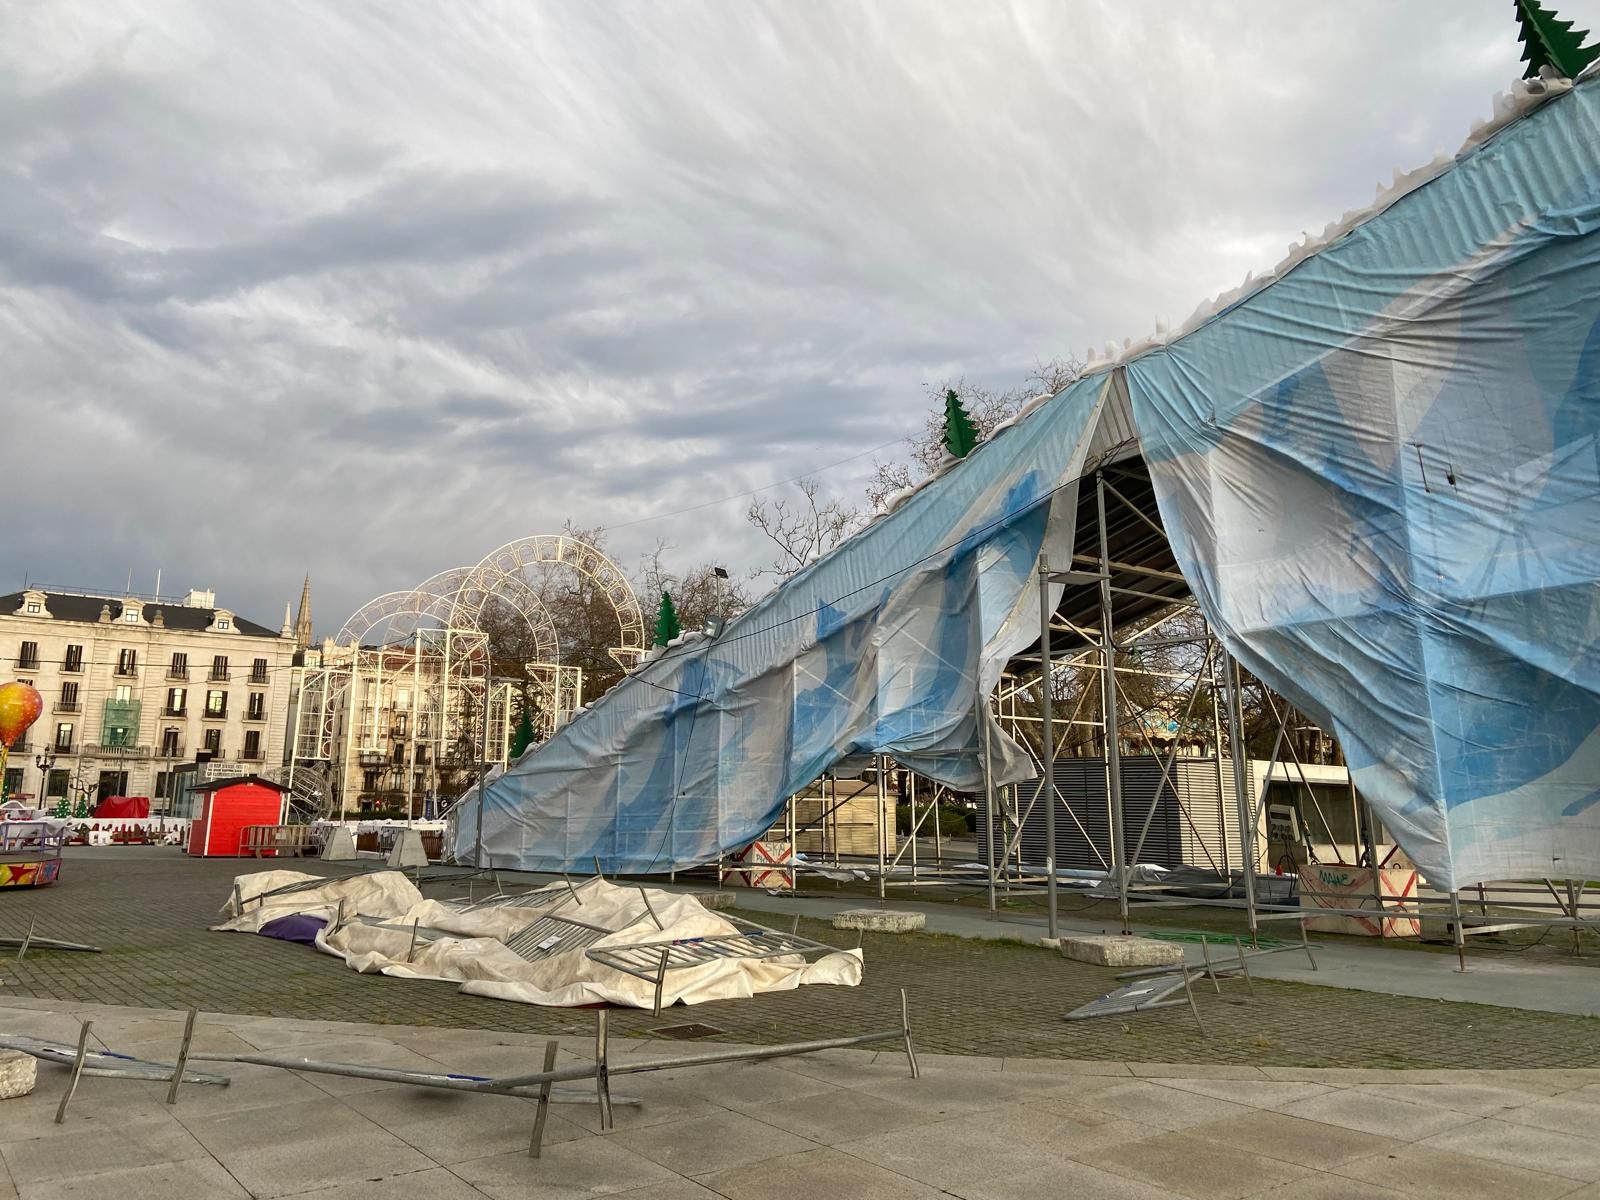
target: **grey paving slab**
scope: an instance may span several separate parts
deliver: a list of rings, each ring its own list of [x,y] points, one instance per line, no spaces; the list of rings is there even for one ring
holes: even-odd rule
[[[824,1148],[700,1177],[699,1182],[730,1200],[837,1200],[935,1200],[947,1193],[837,1150]]]
[[[1473,1117],[1452,1110],[1398,1100],[1367,1096],[1360,1087],[1349,1087],[1281,1106],[1277,1111],[1288,1115],[1406,1141],[1418,1140],[1473,1122]]]
[[[1500,1116],[1533,1102],[1538,1098],[1537,1093],[1529,1089],[1498,1086],[1479,1083],[1386,1083],[1363,1085],[1360,1089],[1361,1095],[1375,1098],[1400,1100],[1448,1109],[1477,1116]]]
[[[687,1090],[681,1083],[688,1072],[663,1072],[616,1077],[612,1082],[613,1095],[629,1095],[643,1101],[639,1107],[614,1107],[613,1118],[617,1131],[636,1129],[693,1117],[709,1117],[727,1110],[723,1106],[701,1094]],[[600,1115],[597,1105],[562,1105],[556,1110],[564,1120],[586,1130],[599,1131]]]
[[[678,1178],[617,1194],[620,1200],[724,1200],[721,1195],[690,1179]]]
[[[1088,1106],[1112,1115],[1169,1130],[1175,1130],[1250,1112],[1248,1107],[1213,1097],[1166,1087],[1159,1083],[1140,1080],[1132,1080],[1093,1091],[1084,1101]]]
[[[831,1144],[872,1134],[927,1123],[927,1114],[922,1110],[877,1096],[846,1089],[836,1089],[826,1093],[749,1107],[746,1114],[768,1125],[819,1143]]]
[[[1089,1165],[1200,1200],[1232,1200],[1311,1174],[1309,1169],[1208,1140],[1200,1131],[1166,1133],[1131,1145],[1090,1152],[1076,1157]]]
[[[112,1169],[98,1174],[43,1182],[29,1186],[21,1200],[185,1200],[234,1200],[251,1196],[221,1165],[208,1158],[188,1161]]]
[[[1261,1079],[1252,1081],[1206,1078],[1161,1078],[1158,1082],[1165,1086],[1182,1091],[1208,1096],[1246,1106],[1267,1109],[1275,1108],[1335,1090],[1330,1085],[1296,1082],[1278,1082]]]
[[[151,1122],[122,1125],[107,1121],[91,1135],[68,1138],[46,1137],[0,1143],[0,1156],[18,1189],[37,1183],[94,1174],[114,1168],[144,1166],[209,1157],[205,1149],[177,1121]]]
[[[180,1118],[196,1139],[250,1191],[259,1195],[281,1195],[337,1182],[354,1181],[421,1170],[435,1165],[417,1151],[339,1101],[328,1097],[319,1101],[200,1116],[185,1115]]]
[[[773,1064],[757,1062],[731,1064],[714,1072],[703,1069],[689,1069],[673,1073],[681,1087],[690,1094],[700,1095],[723,1106],[737,1108],[783,1100],[797,1099],[837,1091],[836,1085],[813,1076],[783,1069]],[[631,1085],[638,1076],[618,1076],[613,1088],[624,1088]]]
[[[815,1149],[815,1143],[732,1111],[615,1133],[611,1140],[682,1175],[702,1175]]]
[[[1494,1119],[1484,1119],[1431,1137],[1423,1143],[1431,1149],[1450,1150],[1523,1168],[1562,1176],[1586,1182],[1600,1180],[1600,1139],[1581,1137],[1528,1125],[1521,1125]]]
[[[1337,1175],[1392,1188],[1419,1200],[1538,1200],[1569,1195],[1575,1186],[1571,1178],[1488,1160],[1480,1156],[1424,1145],[1411,1144],[1378,1155],[1342,1164],[1333,1169]]]
[[[440,1066],[438,1061],[382,1038],[372,1037],[352,1037],[307,1042],[273,1052],[288,1057],[302,1057],[315,1060],[436,1073]],[[321,1073],[301,1072],[300,1077],[325,1093],[337,1096],[411,1085]]]
[[[1536,1099],[1531,1103],[1498,1114],[1498,1119],[1516,1124],[1528,1125],[1575,1135],[1592,1137],[1600,1134],[1600,1107],[1591,1101],[1576,1100],[1564,1095]]]
[[[1046,1197],[1082,1197],[1097,1200],[1182,1200],[1183,1194],[1080,1162],[1069,1161],[967,1185],[958,1193],[966,1200],[1042,1200]]]
[[[1256,1193],[1250,1200],[1405,1200],[1405,1193],[1388,1187],[1342,1176],[1318,1173]]]
[[[327,1093],[299,1075],[274,1068],[244,1064],[200,1064],[198,1068],[227,1075],[231,1081],[227,1087],[204,1085],[183,1085],[172,1111],[182,1119],[271,1107],[292,1103],[316,1103],[327,1099]],[[165,1088],[157,1083],[145,1087],[151,1101],[158,1103],[164,1098]]]
[[[1191,1129],[1195,1136],[1271,1158],[1326,1171],[1341,1163],[1398,1149],[1405,1144],[1393,1139],[1258,1109],[1244,1115],[1205,1123]]]
[[[531,1102],[509,1097],[479,1096],[416,1088],[398,1088],[343,1096],[347,1105],[437,1163],[446,1164],[527,1150],[536,1110]],[[570,1106],[553,1107],[547,1118],[542,1141],[547,1146],[591,1136],[592,1131],[563,1118]]]
[[[525,1152],[477,1159],[454,1165],[450,1170],[479,1190],[499,1200],[575,1200],[580,1197],[617,1194],[672,1182],[677,1178],[673,1172],[605,1137],[565,1142],[545,1149],[540,1159],[529,1159]]]
[[[296,1200],[482,1200],[483,1194],[444,1168],[436,1167],[376,1180],[345,1181],[322,1188],[296,1194]]]

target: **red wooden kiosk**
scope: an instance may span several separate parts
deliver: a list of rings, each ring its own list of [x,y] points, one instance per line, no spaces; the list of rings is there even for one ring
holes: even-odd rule
[[[287,787],[252,774],[238,777],[214,780],[192,789],[200,803],[192,823],[187,853],[192,856],[220,856],[237,857],[242,854],[242,831],[249,826],[275,826],[281,824]]]

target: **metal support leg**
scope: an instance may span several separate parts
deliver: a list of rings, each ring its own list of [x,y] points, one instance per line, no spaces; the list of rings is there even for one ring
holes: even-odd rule
[[[1254,806],[1249,795],[1246,750],[1243,739],[1241,687],[1237,662],[1229,654],[1224,661],[1224,675],[1227,688],[1231,768],[1234,776],[1236,807],[1240,828],[1240,847],[1248,924],[1252,945],[1256,944],[1259,932],[1259,924],[1256,909],[1256,854]],[[1267,784],[1263,783],[1263,795]]]
[[[1215,994],[1220,995],[1220,983],[1210,957],[1208,939],[1202,932],[1201,939],[1201,947],[1204,966],[1204,978],[1212,982]]]
[[[1048,559],[1041,554],[1039,583],[1041,684],[1040,702],[1043,760],[1043,775],[1042,786],[1045,799],[1045,863],[1047,875],[1047,936],[1052,939],[1059,939],[1058,886],[1056,866],[1056,795],[1054,775],[1055,747],[1051,658],[1051,622],[1053,607],[1050,601],[1050,577]]]
[[[187,1014],[183,1036],[165,1101],[167,1105],[174,1105],[177,1099],[179,1088],[185,1072],[198,1013],[197,1008],[190,1008]]]
[[[30,945],[34,932],[37,920],[36,914],[30,918],[29,926],[18,952],[16,961],[20,963],[23,959]]]
[[[670,947],[663,947],[660,952],[658,968],[655,984],[653,1014],[658,1017],[661,1013],[665,979],[668,968],[670,953]]]
[[[1307,957],[1312,971],[1317,971],[1318,967],[1309,943],[1306,918],[1302,917],[1297,922],[1301,935],[1303,949]]]
[[[1453,890],[1450,894],[1451,909],[1453,921],[1454,941],[1458,957],[1458,972],[1466,973],[1465,956],[1465,935],[1462,920],[1459,891]]]
[[[1187,999],[1201,1036],[1207,1036],[1196,1004],[1191,985],[1190,973],[1187,967],[1180,967],[1183,983]]]
[[[85,1020],[82,1024],[74,1063],[71,1069],[68,1084],[60,1102],[54,1120],[54,1124],[63,1124],[68,1106],[74,1094],[83,1070],[87,1049],[87,1043],[92,1027],[92,1021]]]
[[[887,825],[889,819],[886,814],[887,794],[885,776],[885,757],[879,754],[875,759],[878,838],[877,847],[877,887],[880,904],[886,899],[887,848],[888,834]]]
[[[595,1050],[597,1100],[599,1108],[601,1130],[612,1128],[613,1124],[609,1090],[609,1082],[607,1022],[608,1014],[604,1007],[596,1011],[596,1027]]]
[[[1253,981],[1248,967],[1247,958],[1242,939],[1236,937],[1235,941],[1238,958],[1239,968],[1246,984],[1248,993],[1253,997],[1254,993],[1253,986]]]
[[[552,1081],[546,1078],[540,1085],[536,1114],[529,1145],[529,1158],[540,1158],[542,1151],[542,1138],[548,1114],[552,1085]],[[553,1039],[546,1042],[543,1070],[548,1074],[554,1070],[558,1051],[558,1042]]]
[[[913,1046],[909,1016],[908,997],[906,989],[900,989],[903,1041],[911,1075],[913,1079],[920,1078],[920,1072]]]
[[[995,827],[998,814],[993,780],[991,732],[989,724],[986,720],[982,725],[983,738],[986,821],[985,851],[987,872],[987,907],[992,916],[996,911],[996,888],[997,866]],[[980,707],[985,702],[980,693],[978,700]]]
[[[1103,715],[1111,841],[1112,872],[1117,888],[1121,933],[1130,933],[1128,889],[1128,870],[1131,865],[1126,860],[1120,753],[1120,725],[1115,674],[1114,610],[1110,580],[1110,563],[1105,502],[1105,482],[1102,474],[1097,473],[1096,479],[1100,561],[1101,648]]]

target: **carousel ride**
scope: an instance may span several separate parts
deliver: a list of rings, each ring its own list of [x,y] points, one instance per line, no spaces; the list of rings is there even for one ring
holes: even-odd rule
[[[563,659],[559,628],[547,601],[575,577],[615,616],[618,634],[609,656],[627,671],[648,649],[643,613],[626,574],[594,546],[568,535],[536,535],[505,543],[473,565],[440,571],[412,588],[379,594],[352,613],[335,637],[305,651],[305,664],[296,668],[290,764],[281,772],[293,809],[309,820],[378,812],[424,819],[438,817],[481,773],[512,758],[526,716],[525,742],[539,745],[583,705],[584,672]]]

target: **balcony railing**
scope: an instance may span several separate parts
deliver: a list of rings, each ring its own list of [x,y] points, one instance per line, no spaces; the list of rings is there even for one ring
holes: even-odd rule
[[[226,707],[215,709],[208,707],[202,713],[203,720],[226,720],[228,715]]]
[[[54,702],[53,711],[60,713],[76,713],[81,711],[82,707],[81,702],[73,700],[58,700]]]
[[[128,745],[84,744],[83,753],[89,756],[146,759],[152,757],[152,748],[147,745]]]
[[[32,742],[26,738],[21,738],[9,748],[10,755],[18,755],[28,752],[32,749]]]
[[[257,672],[253,670],[248,677],[249,683],[257,683],[264,684],[269,682],[269,675],[265,672]]]
[[[189,670],[186,666],[184,667],[169,667],[166,673],[166,679],[176,681],[188,681],[190,677]]]
[[[75,660],[71,658],[65,660],[61,669],[62,673],[71,674],[82,674],[84,671],[84,665],[81,657]]]
[[[242,719],[247,722],[266,722],[268,714],[265,710],[247,710]]]
[[[51,752],[60,755],[72,755],[77,753],[77,745],[69,741],[65,742],[58,740],[51,745]],[[25,743],[20,748],[24,750],[28,748]]]
[[[254,761],[258,761],[264,758],[264,752],[260,748],[253,750],[247,748],[240,752],[239,756],[241,760]]]
[[[174,759],[186,757],[186,753],[182,744],[176,743],[164,743],[160,749],[159,757],[166,759]]]
[[[227,669],[211,668],[208,672],[207,677],[208,681],[215,682],[228,682],[231,678],[231,672]]]
[[[226,759],[227,755],[226,750],[219,747],[217,748],[205,747],[204,751],[210,754],[213,761]]]
[[[186,716],[187,710],[186,706],[178,707],[164,707],[162,711],[162,715],[170,717],[182,717]]]
[[[17,660],[17,669],[34,671],[39,669],[40,663],[40,659],[35,655],[33,656],[19,656]]]
[[[119,662],[114,666],[114,674],[119,677],[132,677],[137,675],[137,664],[127,664]]]

